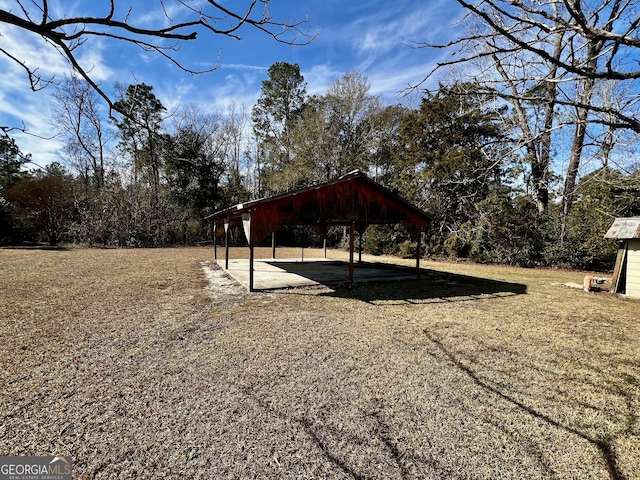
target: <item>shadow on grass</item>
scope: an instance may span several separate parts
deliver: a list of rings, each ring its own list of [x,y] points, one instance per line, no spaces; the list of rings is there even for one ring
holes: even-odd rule
[[[483,278],[433,271],[422,274],[419,279],[407,279],[394,282],[386,281],[367,284],[343,285],[327,295],[343,298],[350,298],[359,300],[372,304],[398,305],[405,304],[426,304],[475,301],[526,294],[527,290],[526,285]]]
[[[32,250],[55,251],[67,251],[72,250],[73,247],[71,247],[64,245],[56,245],[33,243],[35,244],[31,244],[11,245],[1,246],[0,249],[11,250]]]
[[[345,280],[348,274],[348,263],[339,261],[307,262],[274,262],[264,261],[289,273],[295,274],[331,288],[331,292],[320,294],[335,297],[356,299],[373,304],[383,302],[387,304],[410,304],[471,301],[495,297],[500,297],[527,294],[527,286],[522,284],[425,269],[421,269],[418,278],[415,268],[388,264],[370,263],[354,264],[354,284]]]
[[[547,424],[584,440],[595,447],[600,453],[605,462],[607,469],[612,480],[627,480],[626,475],[621,471],[613,442],[616,438],[597,438],[588,434],[577,427],[562,422],[526,404],[517,398],[506,393],[481,377],[472,367],[467,365],[451,350],[446,347],[441,340],[430,334],[428,330],[424,330],[425,336],[453,366],[466,375],[470,381],[487,392],[496,396],[529,415]],[[623,392],[618,392],[622,395],[627,396],[630,394]],[[638,384],[637,380],[633,378],[633,383]]]
[[[251,399],[269,414],[274,415],[284,420],[289,425],[295,425],[301,428],[328,461],[349,478],[356,480],[366,480],[370,478],[357,471],[357,467],[349,464],[349,460],[345,458],[344,446],[336,445],[335,439],[330,438],[336,433],[330,424],[323,424],[305,417],[298,417],[281,411],[247,387],[242,390],[247,397]],[[422,459],[409,453],[400,450],[390,431],[390,427],[380,412],[381,406],[375,408],[370,412],[361,412],[365,415],[372,417],[376,423],[376,427],[368,432],[369,436],[378,438],[392,461],[399,470],[401,479],[412,478],[409,465],[420,463]],[[353,440],[357,446],[365,445],[366,439],[355,437]],[[438,468],[437,461],[429,459],[428,463],[434,468]],[[342,437],[342,443],[347,439]]]

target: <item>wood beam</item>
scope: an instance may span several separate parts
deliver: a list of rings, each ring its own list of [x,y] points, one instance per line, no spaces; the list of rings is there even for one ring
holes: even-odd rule
[[[276,257],[276,233],[274,230],[271,234],[271,238],[272,254],[272,259],[275,259]]]
[[[422,230],[418,229],[417,236],[416,257],[416,275],[419,280],[420,277],[420,268],[421,246],[421,231]]]
[[[254,261],[255,257],[254,253],[254,224],[253,219],[251,214],[247,213],[242,215],[242,219],[243,227],[248,243],[249,249],[249,291],[251,292],[255,291],[254,286]]]
[[[217,222],[214,221],[213,224],[213,236],[214,256],[214,260],[218,261],[217,260]]]
[[[250,293],[255,291],[254,286],[254,246],[250,244],[249,247],[250,256],[249,257],[249,289]]]
[[[626,286],[621,280],[623,277],[623,273],[626,269],[626,264],[628,252],[628,240],[626,240],[620,244],[618,249],[616,261],[612,277],[612,285],[610,291],[612,293],[620,293],[625,290]]]
[[[228,270],[229,266],[229,241],[228,237],[229,233],[229,225],[230,223],[228,218],[224,220],[225,242],[225,269]]]
[[[350,225],[349,253],[349,282],[353,284],[354,276],[354,253],[355,227],[355,223],[353,220]]]

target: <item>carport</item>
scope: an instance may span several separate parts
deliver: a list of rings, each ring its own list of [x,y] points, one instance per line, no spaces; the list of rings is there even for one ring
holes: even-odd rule
[[[206,218],[213,223],[214,250],[216,259],[218,242],[222,238],[225,248],[225,269],[229,267],[229,233],[232,228],[241,226],[247,239],[249,250],[249,290],[254,291],[254,247],[271,235],[272,241],[272,257],[275,258],[275,242],[274,233],[283,226],[308,226],[316,230],[325,241],[328,229],[333,226],[346,226],[350,228],[349,255],[349,282],[353,282],[355,239],[356,230],[361,234],[371,224],[402,224],[408,229],[413,240],[417,242],[416,261],[416,274],[419,274],[421,250],[420,245],[420,235],[422,228],[431,221],[431,216],[403,199],[396,193],[384,187],[371,179],[361,171],[354,171],[336,180],[288,193],[236,205],[217,212]]]

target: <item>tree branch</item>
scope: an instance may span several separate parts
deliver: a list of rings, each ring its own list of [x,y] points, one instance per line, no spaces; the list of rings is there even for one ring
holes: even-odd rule
[[[164,0],[159,1],[166,25],[155,27],[141,27],[141,20],[134,14],[150,12],[130,7],[120,20],[116,19],[117,0],[109,0],[109,12],[103,16],[74,16],[52,19],[48,0],[32,0],[27,7],[22,0],[17,0],[20,9],[15,11],[0,9],[0,24],[7,24],[38,35],[56,47],[74,69],[114,109],[114,104],[92,79],[89,71],[80,65],[74,51],[93,37],[108,38],[116,42],[136,45],[143,49],[160,55],[184,71],[193,74],[207,73],[217,69],[219,59],[213,67],[202,70],[191,69],[177,56],[181,43],[199,40],[199,33],[236,39],[240,39],[239,30],[245,26],[259,30],[277,42],[292,45],[305,45],[313,41],[319,33],[308,30],[309,19],[274,21],[267,9],[269,0],[251,0],[241,14],[237,13],[215,0],[206,0],[198,9],[185,0],[178,0],[180,12],[181,21],[174,21],[165,7]],[[0,53],[14,61],[26,71],[32,90],[42,89],[52,82],[53,78],[45,82],[37,72],[38,67],[29,66],[16,54],[1,48]],[[37,9],[39,21],[33,20],[30,10]],[[262,12],[257,12],[258,3],[265,6]],[[223,22],[229,22],[228,26],[222,27]],[[164,44],[168,40],[174,41],[169,45]]]
[[[585,77],[624,80],[640,78],[640,69],[620,70],[615,70],[611,68],[613,62],[609,62],[607,69],[590,71],[570,63],[561,58],[556,59],[546,51],[524,37],[517,35],[513,28],[517,25],[526,25],[531,29],[535,29],[548,34],[561,28],[587,39],[593,39],[611,44],[613,53],[619,53],[622,47],[640,48],[640,38],[631,34],[637,30],[640,23],[640,18],[633,19],[622,34],[613,32],[613,23],[620,19],[620,9],[617,1],[613,6],[607,23],[602,27],[588,24],[582,10],[572,9],[569,21],[558,14],[551,14],[541,8],[537,9],[531,8],[520,2],[508,2],[522,11],[523,15],[518,16],[500,7],[495,0],[487,0],[477,5],[464,0],[456,0],[464,7],[490,27],[495,33],[486,35],[487,37],[498,35],[506,39],[524,50],[529,51],[542,58],[571,73]],[[461,45],[463,38],[447,44],[437,45],[423,45],[424,47],[441,48],[448,48],[454,45]],[[539,21],[536,17],[551,22],[551,26]],[[509,26],[508,21],[512,21],[513,25]],[[573,5],[581,3],[573,1]],[[612,3],[608,0],[606,4]]]
[[[4,49],[0,47],[0,52],[16,63],[25,70],[30,83],[30,87],[34,92],[41,90],[45,88],[52,83],[53,79],[44,80],[41,75],[36,73],[38,69],[33,69],[28,66],[23,62],[18,59]]]

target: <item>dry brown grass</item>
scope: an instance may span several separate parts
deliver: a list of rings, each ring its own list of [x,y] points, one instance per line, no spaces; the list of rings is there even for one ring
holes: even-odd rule
[[[424,267],[440,272],[423,280],[332,290],[290,290],[248,294],[214,271],[217,281],[207,284],[201,263],[212,258],[212,249],[149,250],[0,250],[0,381],[0,452],[4,455],[72,455],[75,478],[475,478],[640,479],[640,303],[563,287],[563,282],[580,282],[584,273],[425,262]],[[299,255],[299,249],[279,255]]]

